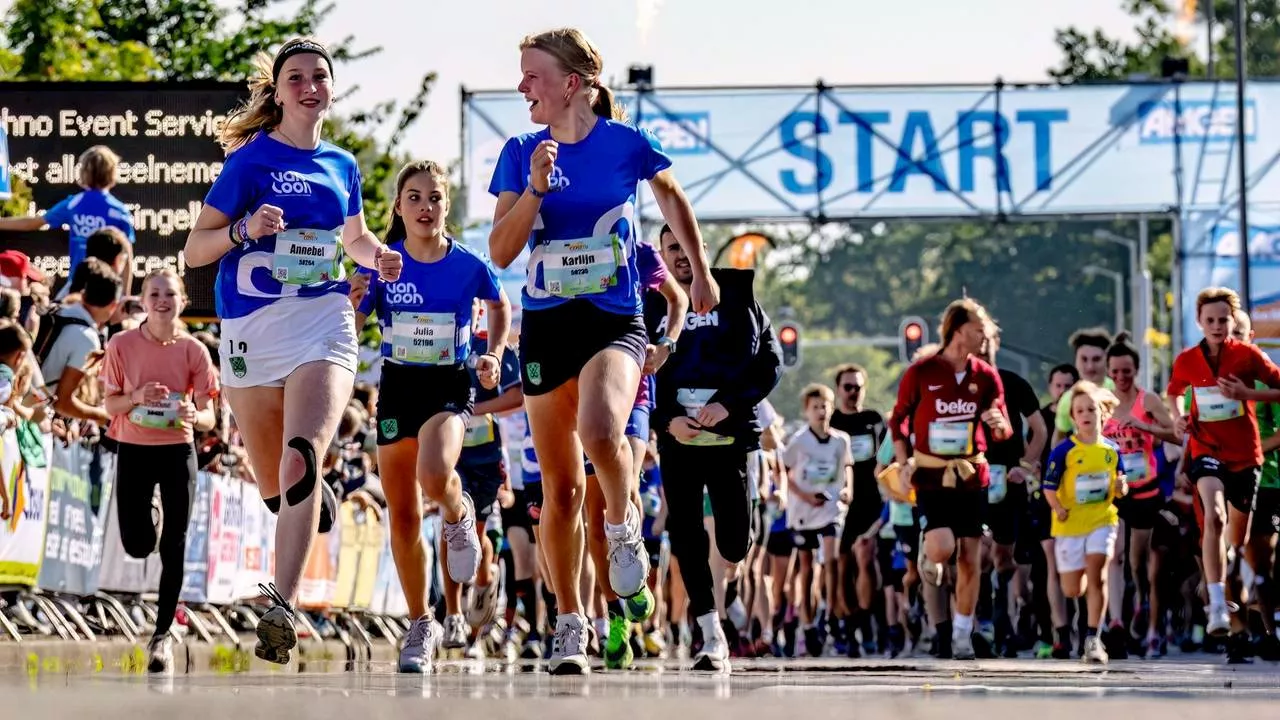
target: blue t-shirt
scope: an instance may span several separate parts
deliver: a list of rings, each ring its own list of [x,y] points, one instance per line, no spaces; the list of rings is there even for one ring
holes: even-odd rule
[[[660,466],[656,464],[651,468],[643,468],[640,478],[639,493],[644,512],[642,528],[644,540],[650,540],[661,539],[653,531],[654,522],[662,508],[662,482]]]
[[[87,238],[98,230],[108,226],[117,228],[125,234],[131,243],[136,242],[131,213],[123,203],[107,191],[99,189],[89,189],[67,197],[50,209],[44,215],[44,220],[51,227],[68,227],[70,238],[69,252],[70,266],[72,272],[86,256]]]
[[[475,416],[471,418],[466,432],[460,458],[461,463],[472,465],[483,465],[497,463],[505,458],[501,432],[495,414]],[[475,360],[488,350],[487,338],[473,337],[471,345],[471,354],[467,363],[475,393],[476,404],[497,398],[507,391],[521,386],[521,377],[517,353],[508,345],[504,350],[501,361],[500,378],[497,386],[491,389],[485,388],[479,383],[475,370]]]
[[[642,312],[635,255],[638,185],[672,165],[652,133],[621,122],[600,119],[585,138],[573,144],[560,143],[547,197],[543,201],[528,242],[530,253],[522,303],[525,310],[534,311],[555,307],[574,297],[583,297],[609,313],[632,315]],[[549,129],[508,139],[498,160],[488,191],[496,196],[503,192],[523,193],[529,182],[532,155],[539,143],[551,138]]]
[[[403,258],[403,269],[395,283],[375,278],[358,311],[368,316],[376,313],[382,336],[381,350],[383,357],[393,362],[410,365],[455,365],[468,359],[471,348],[471,331],[475,300],[497,301],[501,295],[501,287],[492,264],[464,245],[449,238],[446,254],[436,262],[426,263],[414,259],[406,249],[404,240],[391,244],[390,248],[400,252]]]
[[[346,219],[362,213],[361,176],[356,160],[350,153],[324,141],[315,150],[297,149],[274,139],[264,132],[230,155],[204,201],[234,221],[254,213],[264,203],[281,208],[286,230],[276,235],[265,236],[232,248],[220,260],[215,288],[216,310],[222,319],[240,318],[285,297],[313,297],[331,293],[348,294],[349,288],[341,261],[341,235]]]

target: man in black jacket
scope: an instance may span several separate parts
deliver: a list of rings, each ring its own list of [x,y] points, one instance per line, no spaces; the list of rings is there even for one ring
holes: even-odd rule
[[[721,303],[707,315],[688,314],[677,350],[666,335],[666,303],[660,294],[651,293],[645,297],[646,322],[657,352],[669,354],[656,377],[656,402],[651,425],[657,431],[663,482],[668,504],[667,530],[690,601],[690,609],[702,631],[704,646],[695,659],[694,670],[728,670],[728,645],[715,607],[709,557],[709,540],[703,524],[704,487],[710,502],[719,554],[730,563],[740,562],[749,549],[751,512],[747,470],[748,454],[759,447],[760,430],[755,409],[774,388],[781,376],[781,351],[768,318],[753,295],[753,270],[715,269],[711,272],[721,287]],[[673,233],[665,225],[660,235],[662,258],[675,279],[688,291],[692,278],[691,266]]]

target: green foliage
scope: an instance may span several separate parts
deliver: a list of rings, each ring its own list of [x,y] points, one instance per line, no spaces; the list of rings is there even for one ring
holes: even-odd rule
[[[787,369],[770,398],[770,402],[788,423],[795,420],[803,421],[799,394],[808,383],[820,383],[834,390],[834,372],[836,367],[845,363],[857,363],[867,369],[868,385],[865,401],[865,407],[879,410],[887,415],[894,405],[897,391],[897,382],[903,368],[897,361],[896,350],[891,353],[885,349],[853,345],[843,346],[802,347],[801,362],[797,367]],[[805,333],[805,340],[823,339],[821,334]]]
[[[0,58],[0,80],[113,80],[136,81],[156,78],[160,68],[156,55],[144,43],[125,38],[117,39],[110,35],[99,11],[102,3],[95,0],[16,0],[7,17],[7,26],[4,32],[5,48]]]
[[[13,217],[26,215],[33,198],[30,188],[22,179],[11,175],[12,192],[9,199],[0,202],[0,217]]]

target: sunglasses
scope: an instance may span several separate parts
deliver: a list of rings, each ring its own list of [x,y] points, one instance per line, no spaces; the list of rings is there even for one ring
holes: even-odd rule
[[[842,390],[846,392],[853,392],[860,391],[863,387],[860,385],[846,383],[842,385]]]

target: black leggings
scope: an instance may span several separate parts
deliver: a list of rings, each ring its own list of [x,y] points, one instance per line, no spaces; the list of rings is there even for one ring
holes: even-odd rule
[[[690,612],[694,618],[715,611],[712,576],[709,563],[710,542],[704,526],[703,489],[707,490],[715,523],[716,544],[720,555],[731,564],[744,560],[750,546],[751,511],[748,492],[747,451],[732,447],[725,448],[711,447],[687,448],[672,444],[663,449],[660,459],[664,491],[668,505],[667,529],[672,552],[679,562],[680,573],[690,601]]]
[[[163,635],[169,631],[174,617],[183,579],[186,535],[197,471],[195,450],[192,444],[149,446],[119,443],[117,473],[115,487],[120,535],[125,550],[131,557],[142,559],[158,550],[162,565],[158,594],[158,603],[155,635]],[[163,521],[158,548],[152,509],[156,484],[160,487]]]

